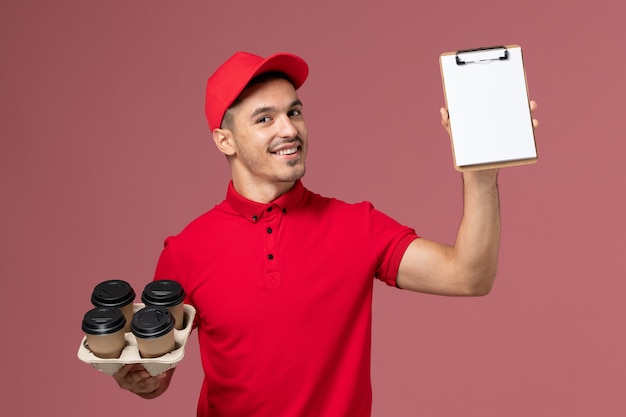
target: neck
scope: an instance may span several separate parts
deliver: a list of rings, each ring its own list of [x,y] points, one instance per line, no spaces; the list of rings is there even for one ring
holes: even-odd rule
[[[294,185],[296,181],[286,182],[281,182],[266,184],[251,183],[244,181],[238,181],[233,177],[233,186],[237,193],[249,200],[265,204],[272,202],[282,195],[290,190]]]

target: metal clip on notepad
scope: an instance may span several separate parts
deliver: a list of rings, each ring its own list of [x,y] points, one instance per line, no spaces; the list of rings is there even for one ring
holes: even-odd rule
[[[503,46],[499,46],[495,47],[491,47],[457,51],[456,56],[456,61],[457,65],[463,65],[473,63],[486,63],[496,61],[507,60],[509,56],[507,48]]]

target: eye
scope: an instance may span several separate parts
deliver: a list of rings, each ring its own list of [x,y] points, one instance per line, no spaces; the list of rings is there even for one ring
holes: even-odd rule
[[[257,123],[266,123],[270,121],[270,117],[266,116],[262,117],[257,120]]]
[[[288,112],[289,117],[296,117],[301,116],[302,112],[300,109],[293,109]]]

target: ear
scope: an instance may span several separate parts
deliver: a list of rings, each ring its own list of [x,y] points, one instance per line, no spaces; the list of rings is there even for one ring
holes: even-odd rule
[[[213,139],[219,151],[228,156],[234,155],[236,149],[234,144],[233,135],[232,131],[228,129],[217,128],[212,131]]]

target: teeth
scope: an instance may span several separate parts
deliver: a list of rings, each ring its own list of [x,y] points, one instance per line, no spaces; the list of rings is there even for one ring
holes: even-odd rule
[[[277,156],[278,155],[289,155],[293,154],[297,152],[297,147],[293,148],[276,151]]]

